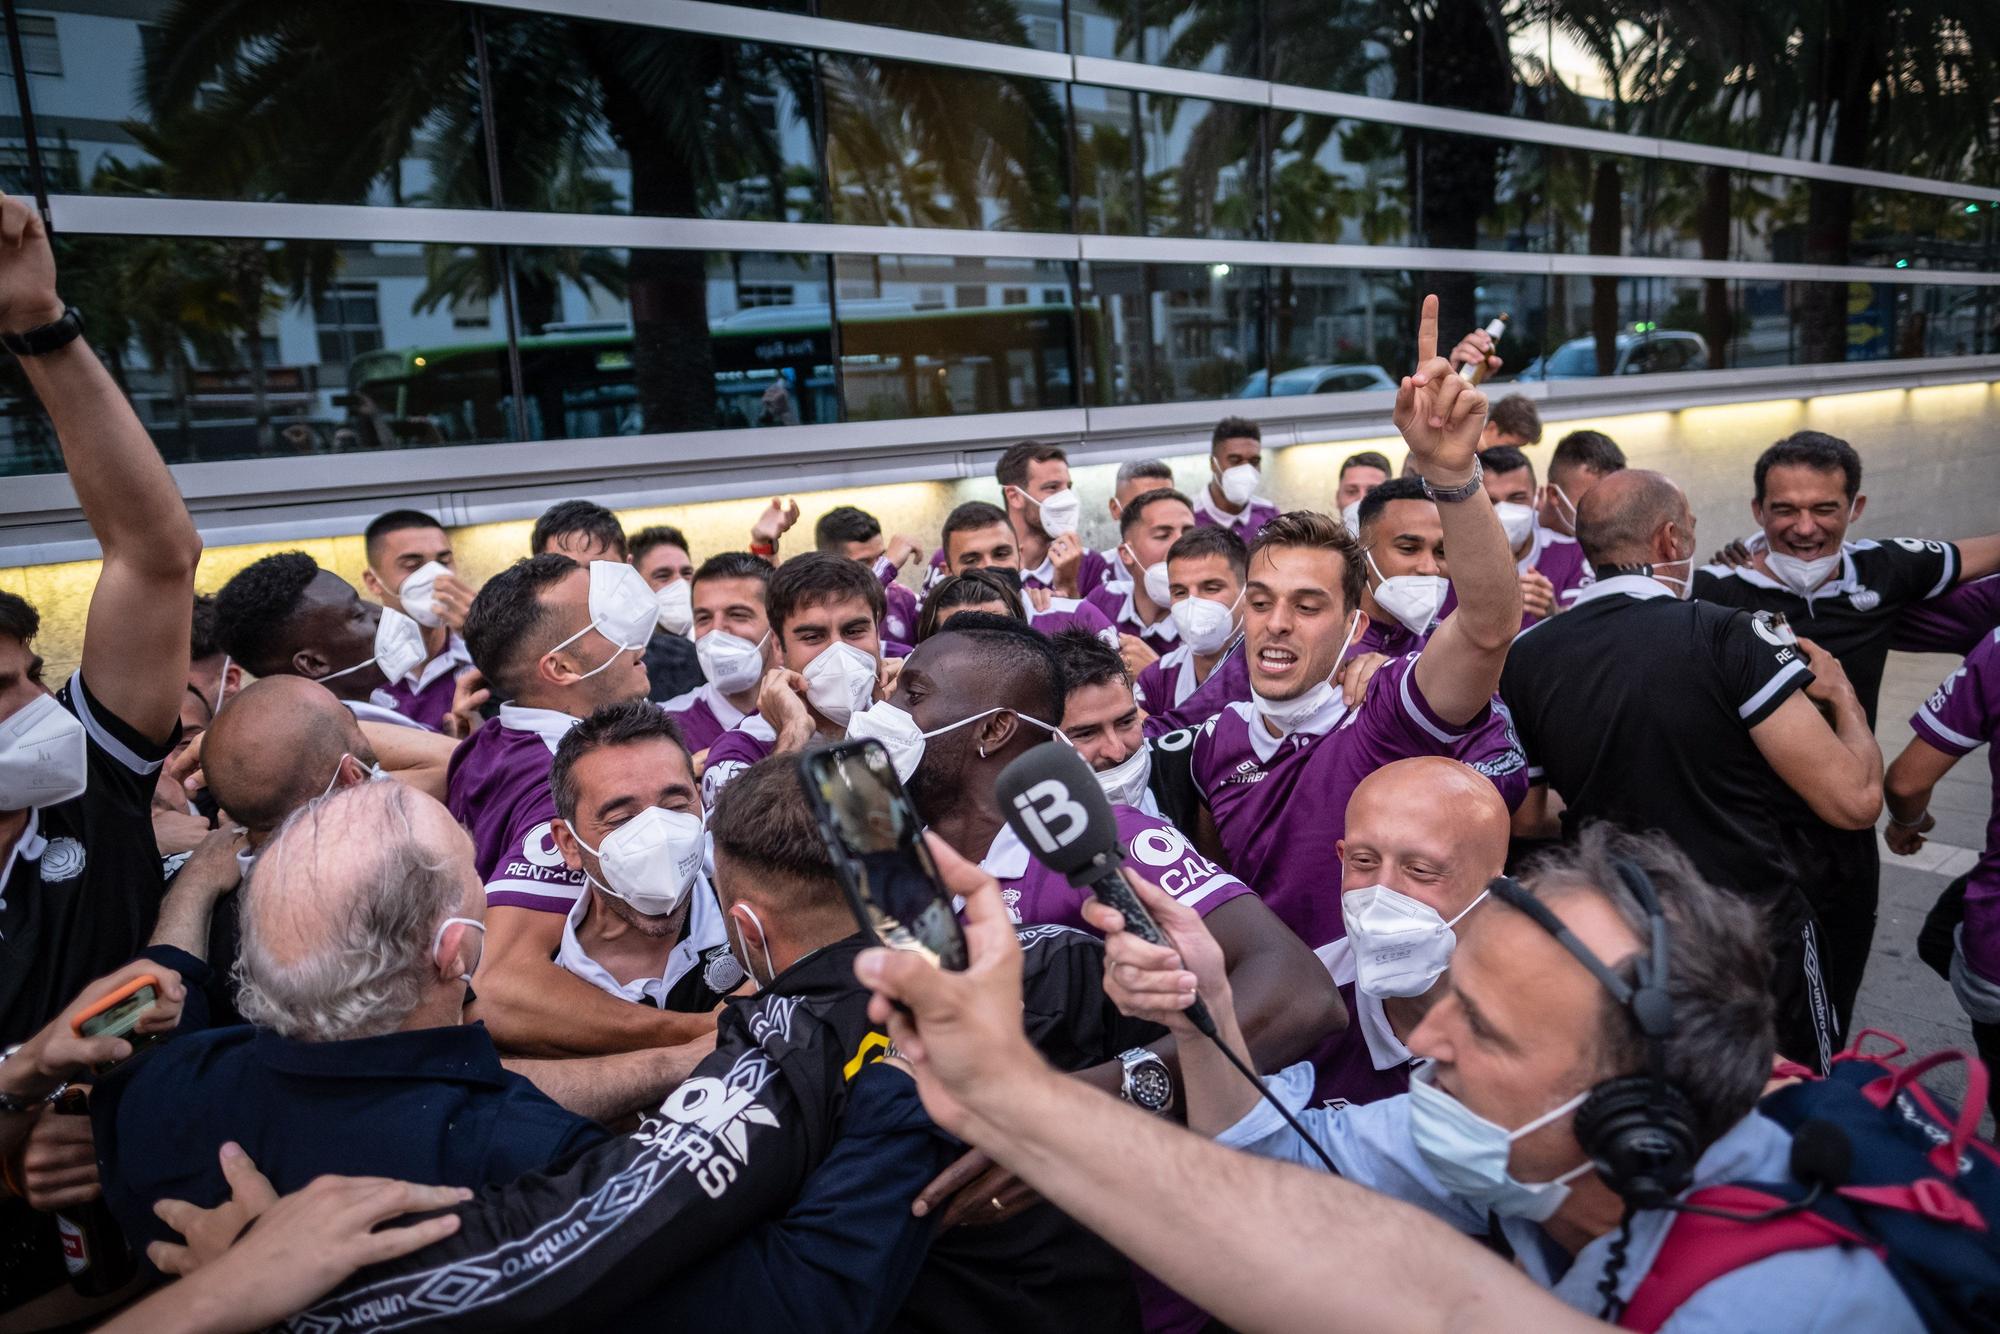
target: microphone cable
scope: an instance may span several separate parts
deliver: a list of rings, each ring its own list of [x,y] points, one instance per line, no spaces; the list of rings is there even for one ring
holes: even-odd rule
[[[1211,1023],[1199,1026],[1232,1065],[1257,1091],[1260,1096],[1309,1147],[1331,1175],[1342,1175],[1327,1152],[1306,1129],[1296,1116],[1286,1108],[1265,1083],[1216,1033]]]

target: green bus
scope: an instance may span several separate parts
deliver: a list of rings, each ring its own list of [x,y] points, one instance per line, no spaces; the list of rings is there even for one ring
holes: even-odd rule
[[[1097,308],[1050,304],[926,310],[891,302],[862,302],[841,308],[838,380],[826,306],[752,308],[717,321],[710,330],[716,400],[713,422],[645,422],[634,377],[633,336],[630,328],[560,330],[519,339],[527,439],[577,439],[714,425],[725,428],[1002,412],[1077,405],[1109,394],[1109,356]],[[348,418],[335,430],[335,449],[448,444],[511,438],[513,408],[504,341],[377,350],[355,358],[349,373]],[[1081,390],[1072,369],[1078,345],[1085,350]],[[840,379],[845,381],[846,413],[842,415]]]

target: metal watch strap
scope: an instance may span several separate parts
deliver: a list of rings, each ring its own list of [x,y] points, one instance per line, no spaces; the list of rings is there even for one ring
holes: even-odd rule
[[[1173,1107],[1174,1093],[1171,1073],[1163,1058],[1148,1048],[1138,1047],[1119,1054],[1124,1076],[1121,1081],[1120,1096],[1135,1106],[1158,1115],[1165,1115]],[[1136,1092],[1139,1081],[1149,1073],[1158,1080],[1164,1094],[1157,1106]]]
[[[1437,489],[1427,476],[1421,479],[1425,493],[1433,502],[1443,504],[1459,503],[1468,500],[1483,488],[1483,465],[1475,455],[1473,472],[1468,480],[1459,486],[1447,489]]]
[[[17,357],[28,357],[45,355],[66,346],[82,335],[85,326],[82,311],[69,305],[59,319],[19,333],[0,333],[0,346]]]

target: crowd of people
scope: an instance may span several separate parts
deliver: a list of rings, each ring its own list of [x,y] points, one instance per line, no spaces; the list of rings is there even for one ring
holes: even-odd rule
[[[1392,414],[1408,458],[1348,457],[1329,513],[1265,497],[1259,427],[1236,417],[1214,427],[1208,480],[1189,495],[1161,461],[1125,462],[1105,498],[1117,542],[1091,550],[1063,448],[1024,441],[934,535],[897,535],[859,508],[834,508],[797,544],[798,506],[773,501],[740,549],[709,551],[576,498],[543,513],[520,560],[475,587],[434,516],[396,509],[367,525],[361,588],[297,551],[266,556],[199,596],[200,537],[157,451],[60,298],[46,234],[27,205],[0,199],[0,329],[50,416],[102,561],[74,673],[48,679],[29,602],[0,592],[0,1238],[0,1303],[8,1329],[669,1328],[683,1318],[760,1330],[1482,1328],[1919,1329],[1941,1310],[1870,1235],[1816,1233],[1701,1269],[1681,1234],[1691,1193],[1809,1185],[1801,1131],[1773,1100],[1833,1082],[1876,930],[1878,816],[1899,853],[1923,845],[1933,789],[1959,758],[2000,736],[2000,536],[1862,538],[1862,457],[1843,440],[1807,431],[1771,444],[1745,482],[1758,533],[1704,559],[1685,493],[1595,430],[1565,434],[1538,469],[1534,405],[1477,387],[1500,364],[1484,332],[1444,347],[1432,297]],[[802,752],[860,738],[885,747],[965,924],[971,967],[946,973],[859,930],[797,772]],[[1150,944],[1009,828],[995,781],[1023,753],[1053,743],[1084,758],[1111,805],[1130,881],[1165,935]],[[2000,810],[1981,861],[1938,902],[1919,949],[1949,980],[1986,1058],[2000,1057]],[[1891,647],[1962,655],[1886,767],[1873,728]],[[1974,1163],[1914,1190],[1935,1220],[1955,1172],[2000,1173],[1990,1145],[1951,1143]]]

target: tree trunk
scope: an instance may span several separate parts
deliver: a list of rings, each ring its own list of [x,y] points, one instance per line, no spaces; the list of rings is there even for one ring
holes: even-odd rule
[[[1831,162],[1837,166],[1863,167],[1873,119],[1875,87],[1886,72],[1887,34],[1862,32],[1829,38],[1823,45],[1824,87],[1830,91],[1822,105],[1820,127],[1832,120]],[[1849,262],[1855,207],[1855,187],[1847,182],[1810,180],[1803,260],[1807,264],[1843,266]],[[1802,302],[1801,360],[1808,362],[1845,361],[1849,347],[1848,285],[1844,283],[1809,283]]]
[[[1597,163],[1593,183],[1589,238],[1590,254],[1614,257],[1621,252],[1622,226],[1622,186],[1619,159],[1604,154]],[[1615,375],[1617,359],[1616,339],[1619,328],[1618,286],[1621,279],[1614,276],[1593,276],[1591,329],[1595,342],[1597,374],[1603,376]]]
[[[1699,225],[1699,240],[1702,259],[1707,260],[1727,260],[1731,221],[1731,183],[1729,169],[1717,166],[1704,169],[1702,210]],[[1709,368],[1720,369],[1730,364],[1728,350],[1733,328],[1727,279],[1709,278],[1703,282],[1703,335],[1709,347]]]
[[[268,263],[261,242],[243,242],[236,270],[238,277],[238,298],[242,313],[242,332],[245,343],[245,357],[251,389],[257,453],[262,456],[271,453],[275,444],[271,415],[268,371],[261,326],[267,287]]]

